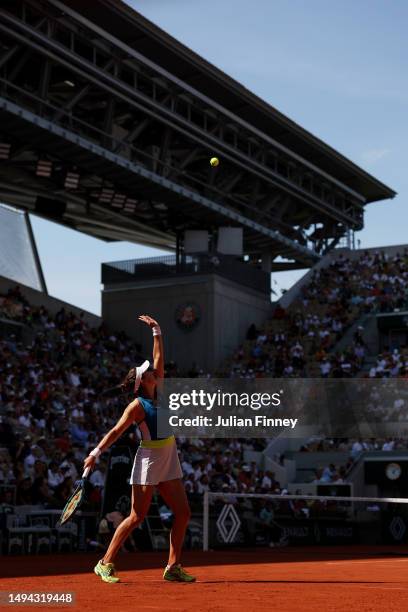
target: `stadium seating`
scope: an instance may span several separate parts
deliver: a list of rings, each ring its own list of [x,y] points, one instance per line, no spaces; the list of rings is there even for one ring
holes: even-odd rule
[[[142,358],[134,344],[122,333],[114,333],[102,325],[93,327],[80,315],[63,308],[53,314],[42,306],[32,306],[18,287],[0,298],[0,318],[23,325],[28,334],[23,337],[10,333],[0,338],[0,368],[3,374],[0,384],[0,485],[16,486],[16,504],[38,504],[51,508],[61,508],[81,468],[84,457],[117,418],[122,399],[101,400],[101,392],[122,378],[128,367]],[[379,357],[371,356],[371,368],[366,367],[367,349],[361,322],[372,313],[389,312],[406,307],[408,300],[408,251],[389,257],[383,253],[364,253],[353,259],[341,254],[326,267],[313,272],[309,283],[303,287],[297,299],[285,309],[278,305],[263,329],[249,328],[246,339],[219,371],[211,374],[230,377],[299,377],[406,376],[408,361],[406,348],[388,351]],[[186,488],[193,505],[200,505],[204,490],[280,492],[281,486],[272,470],[264,471],[253,458],[264,450],[266,440],[195,440],[179,439],[179,446]],[[331,441],[330,451],[342,449],[346,461],[333,467],[317,463],[309,469],[306,479],[319,479],[318,474],[334,482],[346,477],[346,466],[357,440]],[[166,367],[168,375],[208,375],[197,368],[186,373],[178,371],[176,363],[168,363]],[[127,439],[135,448],[138,440],[132,435]],[[318,454],[319,448],[297,448]],[[92,499],[96,508],[100,497],[96,494]],[[378,440],[379,449],[388,443]]]

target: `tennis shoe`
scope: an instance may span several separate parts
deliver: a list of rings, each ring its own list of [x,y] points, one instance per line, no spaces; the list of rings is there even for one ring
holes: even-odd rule
[[[97,564],[94,569],[95,574],[99,576],[104,582],[111,583],[116,583],[121,582],[119,578],[115,573],[115,568],[113,563],[103,564],[101,560]]]
[[[197,578],[189,574],[184,570],[180,564],[164,569],[163,579],[168,581],[183,582],[195,582]]]

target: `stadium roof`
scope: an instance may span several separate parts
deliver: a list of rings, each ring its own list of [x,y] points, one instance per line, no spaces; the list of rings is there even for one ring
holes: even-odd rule
[[[366,198],[367,203],[394,197],[396,192],[368,173],[334,149],[290,119],[215,66],[184,45],[120,0],[100,0],[96,3],[87,3],[82,0],[70,0],[69,6],[123,41],[185,82],[208,96],[299,155],[315,164],[332,176],[348,185]]]
[[[182,250],[186,230],[207,230],[212,248],[216,248],[219,228],[230,226],[243,228],[243,251],[252,263],[271,262],[272,270],[286,266],[308,267],[343,240],[364,227],[365,204],[394,196],[395,192],[320,141],[119,0],[96,0],[90,4],[78,0],[3,0],[0,6],[0,84],[0,201],[106,240],[126,240],[172,250]],[[221,160],[220,168],[212,168],[208,159],[215,154]]]

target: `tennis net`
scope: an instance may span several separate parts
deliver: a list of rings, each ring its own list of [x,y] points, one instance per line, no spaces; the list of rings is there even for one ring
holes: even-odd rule
[[[369,544],[406,543],[408,539],[408,498],[392,497],[362,497],[323,495],[295,495],[257,494],[214,492],[205,492],[204,497],[203,520],[203,550],[237,546],[268,546],[272,547],[309,544]]]

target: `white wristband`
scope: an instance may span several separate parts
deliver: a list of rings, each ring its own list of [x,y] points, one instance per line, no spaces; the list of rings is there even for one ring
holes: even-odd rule
[[[95,456],[93,457],[98,458],[102,453],[101,449],[98,446],[89,453],[90,456]]]
[[[153,336],[157,336],[161,335],[161,330],[159,325],[157,325],[152,328],[153,334]]]

